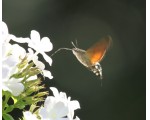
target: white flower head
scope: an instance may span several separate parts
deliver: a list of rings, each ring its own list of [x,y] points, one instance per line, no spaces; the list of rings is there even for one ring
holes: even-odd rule
[[[71,101],[71,97],[67,97],[69,98],[67,99],[66,93],[62,92],[59,93],[57,89],[54,87],[50,87],[50,88],[53,92],[54,96],[58,99],[62,99],[67,103],[69,111],[67,115],[67,118],[68,116],[69,120],[73,120],[74,114],[74,110],[79,109],[80,109],[80,105],[78,101],[76,100]]]
[[[39,115],[41,116],[41,120],[70,120],[65,118],[67,115],[69,111],[69,110],[66,104],[63,100],[59,100],[52,96],[48,96],[45,101],[44,106],[45,107],[41,107],[39,111]]]
[[[17,66],[16,65],[20,62],[20,58],[25,56],[25,50],[21,47],[18,45],[12,45],[8,43],[6,43],[2,45],[2,49],[3,53],[2,58],[3,56],[2,61],[2,88],[4,91],[8,91],[12,93],[14,96],[18,96],[24,89],[24,85],[20,82],[23,80],[19,79],[10,78],[12,74],[13,75],[17,70]]]
[[[24,85],[21,83],[22,79],[18,79],[10,78],[12,79],[8,78],[13,74],[11,73],[15,71],[15,68],[6,66],[4,65],[2,65],[2,89],[5,91],[9,91],[10,92],[15,96],[17,96],[21,94],[21,91],[22,93],[24,89]]]
[[[10,92],[15,96],[17,96],[21,94],[21,91],[22,93],[24,89],[24,85],[21,83],[22,79],[20,79],[10,78],[10,76],[16,72],[17,68],[16,66],[17,62],[14,61],[16,60],[12,60],[14,59],[10,56],[11,57],[7,57],[9,58],[2,61],[2,88],[4,91],[8,91]]]
[[[54,96],[48,96],[45,101],[44,106],[45,107],[40,108],[40,111],[39,112],[42,119],[40,120],[73,120],[74,110],[80,108],[80,106],[78,102],[79,101],[70,101],[70,96],[68,100],[66,94],[67,93],[61,92],[59,93],[57,89],[54,87],[50,87],[50,88],[52,91]],[[75,120],[79,120],[77,116]],[[71,114],[72,116],[70,117],[69,115]]]
[[[29,111],[24,111],[26,112],[23,112],[24,119],[27,120],[38,120],[35,114],[33,114]]]
[[[51,44],[49,37],[48,39],[48,37],[44,37],[41,39],[40,40],[40,35],[37,31],[33,30],[32,30],[30,35],[30,39],[31,39],[28,44],[29,47],[33,48],[36,52],[37,55],[38,53],[42,54],[43,58],[51,65],[52,63],[52,59],[44,52],[48,52],[52,50],[53,48],[52,42]]]

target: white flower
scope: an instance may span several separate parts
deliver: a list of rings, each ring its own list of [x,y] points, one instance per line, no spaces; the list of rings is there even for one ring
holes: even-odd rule
[[[67,99],[66,93],[62,92],[59,93],[57,89],[54,87],[50,87],[50,88],[52,91],[54,96],[48,96],[45,101],[44,106],[45,107],[40,108],[40,111],[39,112],[42,119],[43,120],[73,120],[74,110],[80,108],[80,106],[78,102],[79,101],[70,101],[70,97]],[[75,120],[79,120],[77,116]]]
[[[16,66],[17,62],[14,60],[12,56],[11,56],[6,59],[2,61],[2,88],[4,91],[8,91],[10,92],[15,96],[16,96],[20,95],[21,91],[22,93],[24,89],[24,85],[20,82],[23,80],[19,79],[17,79],[11,78],[10,80],[10,76],[15,73],[17,69]]]
[[[21,91],[22,93],[24,89],[24,85],[21,83],[22,79],[17,79],[11,78],[10,80],[10,77],[15,70],[15,68],[8,66],[4,64],[3,66],[2,64],[2,89],[5,91],[9,91],[10,92],[15,96],[16,96],[20,95]]]
[[[69,111],[67,104],[66,105],[65,101],[58,99],[56,99],[56,98],[52,96],[48,96],[45,101],[44,106],[45,107],[41,107],[39,111],[39,115],[41,116],[41,120],[70,120],[66,118],[63,117],[66,117]]]
[[[45,66],[42,62],[38,60],[38,56],[35,54],[34,54],[33,50],[29,48],[28,51],[30,52],[27,54],[28,58],[27,56],[28,61],[32,60],[36,66],[37,67],[41,70],[44,76],[49,78],[50,79],[54,78],[53,77],[51,74],[51,72],[47,70],[45,70]]]
[[[16,63],[16,64],[20,62],[26,55],[26,53],[25,49],[17,44],[12,45],[9,43],[3,43],[2,46],[2,56],[3,60],[7,59],[11,59],[6,63],[9,64],[12,62],[10,61],[15,61]]]
[[[54,96],[58,99],[63,99],[68,105],[69,113],[67,115],[69,119],[69,120],[73,120],[74,114],[74,110],[79,109],[80,109],[80,105],[78,101],[76,100],[70,101],[71,99],[71,97],[67,97],[69,98],[67,99],[66,93],[62,92],[59,93],[57,89],[54,87],[50,87],[50,88],[53,92]]]
[[[51,65],[52,63],[52,59],[44,52],[48,52],[51,51],[53,47],[52,43],[51,43],[49,38],[47,37],[43,37],[40,41],[40,35],[37,31],[33,30],[32,29],[30,36],[31,40],[29,41],[28,46],[34,49],[35,51],[36,49],[36,54],[40,53],[41,54],[42,54],[44,59]]]
[[[19,79],[10,78],[12,74],[14,74],[16,72],[17,68],[17,66],[16,66],[20,61],[21,58],[24,57],[25,53],[25,50],[21,47],[18,45],[12,45],[8,43],[4,43],[2,46],[2,53],[3,51],[2,58],[2,88],[4,91],[8,91],[12,93],[14,96],[18,96],[24,89],[24,87],[22,83],[20,82],[23,80]]]
[[[33,114],[29,111],[24,111],[26,112],[23,112],[24,119],[27,120],[38,120],[35,114]]]

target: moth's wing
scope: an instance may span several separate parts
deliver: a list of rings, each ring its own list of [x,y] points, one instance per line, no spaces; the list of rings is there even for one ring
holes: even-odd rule
[[[113,39],[109,36],[107,36],[103,38],[91,47],[90,48],[86,50],[86,53],[88,56],[92,65],[94,65],[96,63],[101,61],[106,52],[109,47],[112,40]]]

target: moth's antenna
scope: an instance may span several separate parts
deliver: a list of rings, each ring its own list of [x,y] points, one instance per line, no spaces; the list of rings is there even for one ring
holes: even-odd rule
[[[78,43],[76,38],[75,43],[76,41],[76,45],[78,48]]]
[[[76,48],[77,48],[73,42],[71,42],[72,45]]]
[[[51,57],[55,54],[61,50],[71,50],[72,52],[72,49],[68,48],[60,48],[54,52],[51,56]]]
[[[75,44],[72,41],[71,44],[76,48],[78,47],[77,39],[75,40]],[[75,45],[76,44],[76,45]]]

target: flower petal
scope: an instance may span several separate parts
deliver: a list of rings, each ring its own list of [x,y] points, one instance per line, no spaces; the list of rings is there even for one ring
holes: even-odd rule
[[[74,100],[73,101],[69,101],[68,103],[69,107],[69,112],[68,117],[69,119],[73,119],[74,115],[74,110],[81,108],[80,107],[80,105],[78,101]]]
[[[53,77],[50,71],[46,70],[42,70],[45,77],[48,77],[49,79],[53,79]]]
[[[80,105],[78,101],[76,100],[72,100],[74,101],[70,101],[69,104],[73,110],[80,109]]]
[[[32,49],[30,48],[28,48],[29,53],[28,51],[27,56],[28,61],[31,61],[33,59],[34,55],[34,53]],[[38,58],[37,57],[37,59],[38,59]]]
[[[55,98],[52,96],[48,96],[45,101],[44,104],[44,108],[48,111],[50,111],[53,107],[56,102],[57,102]]]
[[[39,42],[38,43],[40,42],[40,36],[39,32],[35,31],[37,30],[32,30],[30,36],[31,39],[33,43]]]
[[[7,85],[10,90],[11,93],[15,96],[17,96],[21,94],[22,91],[23,93],[24,87],[22,83],[8,83]]]
[[[29,43],[30,41],[30,39],[28,38],[16,37],[14,35],[10,35],[9,38],[14,41],[20,43]]]
[[[68,107],[66,106],[64,102],[60,101],[56,103],[53,109],[56,113],[58,118],[61,118],[67,116],[67,115],[69,111]]]
[[[13,44],[12,47],[12,55],[14,55],[17,59],[21,59],[19,58],[23,59],[25,57],[26,53],[25,49],[17,44]]]
[[[36,67],[37,67],[42,70],[46,69],[45,68],[45,66],[42,62],[35,59],[33,59],[34,64],[35,62]]]
[[[49,119],[49,115],[46,110],[47,109],[44,109],[43,107],[39,109],[39,114],[41,118],[41,120],[49,120],[50,118]]]
[[[2,29],[1,30],[1,34],[0,32],[2,39],[2,43],[6,42],[10,42],[8,41],[6,41],[8,36],[9,36],[8,29],[8,28],[5,22],[2,21],[0,25]]]
[[[29,111],[25,111],[27,112],[23,112],[23,113],[25,120],[38,120],[35,114],[33,114]]]
[[[12,49],[12,45],[9,43],[4,43],[6,44],[2,44],[2,56],[4,60],[8,55],[10,52],[11,54]]]
[[[17,58],[16,60],[16,57],[11,55],[12,56],[7,57],[7,59],[3,61],[3,65],[4,64],[10,67],[15,67],[18,63],[19,62]]]
[[[54,96],[57,98],[59,97],[59,93],[57,89],[58,88],[52,87],[49,88],[52,90]]]
[[[44,53],[40,53],[42,54],[44,59],[45,59],[45,61],[49,63],[50,67],[52,63],[52,60],[48,55],[43,52]]]
[[[9,67],[7,67],[3,65],[2,68],[2,78],[3,82],[9,77],[9,73],[10,71]]]
[[[67,96],[65,92],[60,92],[60,98],[67,100]]]
[[[31,40],[29,41],[28,46],[39,52],[40,39],[40,35],[37,31],[33,30],[32,29],[30,36]]]
[[[49,38],[47,37],[43,37],[41,40],[41,45],[40,46],[42,51],[47,52],[51,51],[53,48],[53,47],[52,43],[51,43]]]

